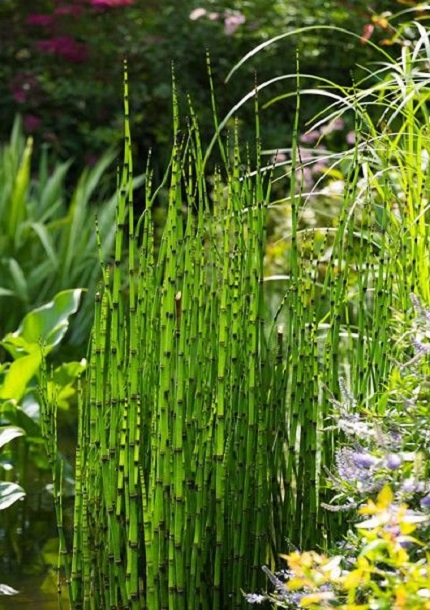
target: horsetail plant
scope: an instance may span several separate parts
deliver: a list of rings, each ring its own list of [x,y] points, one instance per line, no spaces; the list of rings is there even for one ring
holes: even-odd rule
[[[235,108],[254,98],[256,107],[256,160],[240,145],[235,128],[225,145],[222,132],[231,116],[216,124],[216,135],[205,151],[201,142],[197,120],[190,105],[187,130],[181,126],[175,97],[173,119],[174,141],[170,164],[160,187],[154,187],[150,169],[146,175],[144,211],[136,223],[133,214],[132,163],[126,78],[124,165],[119,177],[114,263],[103,266],[103,282],[97,295],[88,376],[82,386],[76,467],[76,498],[72,551],[64,554],[71,609],[217,610],[243,607],[242,590],[258,590],[262,565],[274,566],[288,539],[299,549],[326,547],[344,531],[339,514],[322,509],[331,500],[324,480],[334,464],[336,435],[325,422],[332,410],[332,398],[349,387],[358,404],[373,408],[369,397],[388,380],[394,364],[386,356],[395,313],[408,311],[411,290],[428,302],[424,281],[428,243],[427,202],[415,203],[429,184],[423,169],[412,190],[405,190],[418,161],[430,147],[425,130],[418,125],[412,93],[401,109],[403,122],[396,133],[379,133],[368,112],[365,93],[338,91],[334,108],[328,110],[328,120],[332,120],[345,93],[345,107],[356,112],[357,137],[353,148],[329,162],[345,171],[341,199],[323,199],[339,211],[330,226],[306,227],[302,212],[319,194],[305,193],[294,172],[303,164],[299,150],[298,117],[295,124],[287,196],[273,205],[270,167],[262,167],[257,92],[269,83],[256,86]],[[264,276],[267,213],[277,204],[289,207],[290,230],[286,238],[283,295],[269,317],[272,279]],[[156,240],[153,213],[161,189],[168,186],[167,216],[160,244]],[[208,161],[218,140],[222,161],[209,176]],[[372,102],[382,86],[366,91]],[[393,202],[401,209],[403,223],[399,223]],[[304,91],[296,93],[297,108]]]
[[[262,275],[265,235],[265,215],[271,186],[259,171],[251,173],[251,160],[242,156],[237,138],[233,132],[233,154],[214,172],[212,193],[208,191],[198,127],[191,108],[188,135],[181,137],[176,101],[174,105],[174,143],[169,171],[168,212],[161,243],[155,244],[152,211],[157,192],[152,190],[151,173],[147,173],[145,211],[136,225],[133,218],[131,142],[128,121],[127,79],[125,83],[126,132],[124,166],[119,180],[115,256],[113,264],[104,268],[104,281],[96,299],[89,372],[81,403],[77,454],[74,540],[71,557],[66,556],[71,608],[219,608],[243,606],[240,589],[244,580],[257,587],[260,563],[273,561],[273,507],[280,515],[283,499],[278,488],[279,465],[271,458],[275,428],[284,421],[284,402],[276,397],[271,385],[280,384],[281,365],[272,375],[273,353],[264,334]],[[129,291],[123,292],[125,274]]]

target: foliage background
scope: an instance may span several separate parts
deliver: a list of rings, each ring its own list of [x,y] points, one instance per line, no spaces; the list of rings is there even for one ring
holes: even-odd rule
[[[358,56],[363,64],[372,54],[372,48],[356,39],[322,35],[317,31],[285,41],[261,54],[226,85],[223,80],[236,61],[259,43],[271,37],[305,25],[337,25],[366,36],[377,42],[390,37],[384,22],[377,18],[386,11],[396,12],[403,7],[393,0],[356,1],[340,0],[288,1],[284,0],[212,1],[185,0],[179,3],[173,0],[38,0],[32,3],[4,0],[0,5],[0,35],[2,40],[0,78],[0,140],[8,136],[15,112],[22,112],[27,132],[33,133],[39,143],[46,142],[63,159],[74,158],[77,173],[83,164],[92,163],[105,149],[121,138],[122,107],[121,90],[123,57],[128,56],[131,75],[132,128],[142,164],[150,147],[156,151],[156,159],[162,166],[163,146],[171,141],[171,61],[175,63],[180,93],[191,96],[203,131],[212,129],[205,50],[210,52],[220,115],[224,114],[258,80],[294,71],[296,45],[300,51],[301,72],[324,76],[339,83],[350,82]],[[293,107],[285,104],[264,117],[265,134],[272,148],[285,146],[289,139]],[[315,109],[304,106],[303,119],[314,114]],[[248,120],[245,113],[242,126],[246,136]],[[195,18],[203,8],[207,14]]]
[[[71,195],[84,167],[95,164],[113,144],[120,150],[123,117],[122,100],[123,58],[128,57],[131,79],[132,130],[138,173],[145,168],[148,149],[154,149],[152,164],[157,184],[171,150],[172,133],[171,90],[171,62],[174,61],[182,110],[186,112],[185,97],[190,95],[206,140],[213,130],[213,124],[207,73],[206,48],[210,54],[220,118],[258,82],[295,71],[296,46],[299,50],[301,72],[326,78],[339,84],[348,84],[359,79],[364,70],[355,64],[371,66],[376,54],[369,40],[397,56],[399,51],[390,23],[391,13],[402,12],[405,18],[420,16],[417,3],[411,1],[283,0],[256,0],[229,2],[160,0],[42,0],[26,3],[15,0],[1,0],[0,5],[0,141],[8,139],[16,113],[21,113],[26,134],[34,137],[32,181],[40,186],[40,163],[48,147],[51,170],[57,161],[74,161],[65,181]],[[290,145],[295,99],[294,95],[262,112],[263,146],[273,150]],[[271,46],[248,62],[226,84],[225,77],[236,62],[257,45],[274,36],[308,25],[338,26],[356,33],[357,38],[313,30]],[[240,111],[239,124],[241,142],[253,139],[253,110],[251,106]],[[308,120],[319,111],[317,98],[303,96],[301,109],[302,133]],[[85,226],[90,227],[93,217],[90,211],[109,189],[98,189],[85,204],[87,215],[82,215]],[[41,271],[38,262],[25,248],[23,265]],[[67,276],[72,285],[62,285],[57,288],[84,286],[84,273],[80,278]],[[297,83],[292,79],[279,85],[279,93],[285,93],[287,85],[293,92]],[[346,146],[346,139],[336,134],[330,144],[339,148]],[[29,200],[36,211],[41,211],[41,199],[35,196]],[[309,77],[302,87],[316,86],[314,79]],[[61,191],[59,200],[74,209]],[[5,309],[1,313],[4,330],[15,330],[3,321]],[[270,97],[276,96],[276,85],[270,88]],[[110,174],[115,183],[115,161]],[[47,212],[47,222],[53,219],[52,210]],[[95,258],[91,254],[87,261],[94,266]],[[28,302],[28,308],[41,303]],[[262,103],[268,92],[261,92]],[[65,228],[69,219],[64,211]]]

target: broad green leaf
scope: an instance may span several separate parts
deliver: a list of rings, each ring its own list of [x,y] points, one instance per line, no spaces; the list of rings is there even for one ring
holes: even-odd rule
[[[58,593],[58,585],[54,570],[48,570],[47,574],[40,587],[40,592],[45,595],[49,595],[53,596]],[[57,561],[58,563],[58,555],[57,557]],[[58,565],[56,563],[53,565]]]
[[[70,407],[69,401],[71,397],[75,395],[76,391],[75,387],[74,387],[76,379],[86,368],[86,360],[84,359],[80,362],[71,362],[63,364],[54,371],[52,381],[47,382],[47,394],[48,400],[55,400],[59,408],[66,410]]]
[[[58,562],[59,541],[57,536],[56,538],[51,538],[47,540],[42,549],[42,555],[45,565],[49,565],[56,566]]]
[[[83,289],[72,289],[59,292],[52,301],[29,312],[24,318],[18,330],[13,333],[8,333],[1,344],[16,358],[26,352],[29,353],[34,351],[36,346],[43,347],[46,354],[62,340],[68,328],[70,315],[76,312],[79,306]]]
[[[53,375],[53,380],[57,386],[65,386],[75,381],[78,376],[86,369],[87,363],[85,359],[80,360],[82,361],[74,361],[63,364],[55,369]]]
[[[46,347],[52,347],[58,344],[61,340],[66,332],[69,325],[69,316],[76,312],[79,306],[83,289],[72,289],[65,290],[57,294],[52,301],[28,313],[23,320],[18,330],[15,334],[22,337],[29,343],[38,343],[42,342]]]
[[[39,349],[12,362],[4,377],[3,382],[0,388],[0,398],[8,400],[13,399],[19,402],[23,397],[30,381],[36,374],[41,365],[42,359],[42,351]]]
[[[29,400],[29,394],[26,394],[22,407],[18,407],[15,401],[11,400],[3,402],[0,406],[0,414],[2,419],[17,427],[22,429],[26,435],[27,439],[40,438],[41,436],[41,431],[38,423],[40,414],[39,409],[39,405],[33,401]]]
[[[20,428],[13,426],[9,426],[0,428],[0,447],[2,447],[9,442],[15,438],[17,438],[25,434],[24,430]]]
[[[36,351],[40,351],[42,345],[34,343],[31,344],[26,341],[22,337],[16,336],[15,337],[13,333],[9,333],[0,343],[4,349],[8,351],[11,356],[15,359],[25,356]],[[7,365],[10,363],[6,363]]]
[[[0,482],[0,511],[8,508],[16,502],[20,500],[25,497],[25,492],[22,487],[15,483],[5,482]]]

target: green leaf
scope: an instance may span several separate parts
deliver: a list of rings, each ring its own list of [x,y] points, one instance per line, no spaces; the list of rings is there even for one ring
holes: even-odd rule
[[[15,292],[9,289],[2,287],[0,287],[0,296],[14,296],[15,294]]]
[[[0,448],[15,438],[17,438],[25,434],[24,430],[20,428],[13,426],[9,426],[0,428]]]
[[[33,142],[32,138],[29,138],[26,144],[21,163],[15,179],[10,202],[10,212],[8,220],[8,234],[11,239],[15,237],[20,223],[25,219],[26,213],[26,203],[27,193],[30,182],[30,170]]]
[[[12,362],[7,370],[0,389],[0,398],[8,400],[13,399],[19,402],[23,397],[30,381],[36,374],[41,365],[42,359],[42,351],[39,349]]]
[[[32,310],[26,315],[17,331],[8,334],[1,343],[14,358],[19,358],[24,353],[30,353],[35,351],[35,346],[43,346],[45,354],[61,341],[69,327],[69,317],[78,310],[83,289],[70,289],[58,293],[51,302]]]
[[[28,405],[25,403],[28,401],[29,395],[27,394],[22,408],[17,406],[13,400],[6,401],[0,404],[0,414],[3,419],[17,427],[22,429],[26,435],[27,439],[37,438],[41,438],[41,431],[38,423],[39,415],[38,405],[35,403]],[[38,409],[32,409],[33,404]]]
[[[8,262],[10,277],[13,282],[16,296],[25,303],[28,303],[29,299],[27,281],[24,273],[22,269],[17,260],[10,258]]]
[[[15,483],[5,482],[0,482],[0,510],[6,509],[12,505],[16,502],[24,498],[25,492],[22,487]]]
[[[42,555],[45,565],[49,565],[56,566],[58,562],[59,541],[58,537],[48,539],[42,549]]]
[[[37,235],[38,236],[46,254],[55,270],[58,266],[58,261],[57,256],[55,250],[55,246],[51,237],[45,225],[37,222],[33,222],[30,226]]]
[[[86,368],[86,360],[84,359],[80,362],[71,362],[63,364],[54,371],[52,381],[47,382],[47,392],[48,400],[55,400],[59,408],[66,410],[70,407],[69,402],[71,397],[75,395],[76,391],[74,386],[76,379]]]
[[[375,560],[381,557],[389,547],[388,541],[383,539],[378,538],[371,541],[363,547],[362,552],[361,550],[360,556],[365,556],[372,560]]]
[[[75,381],[78,376],[86,369],[87,363],[85,359],[78,362],[76,361],[65,363],[55,369],[53,375],[53,380],[57,386],[63,387]]]

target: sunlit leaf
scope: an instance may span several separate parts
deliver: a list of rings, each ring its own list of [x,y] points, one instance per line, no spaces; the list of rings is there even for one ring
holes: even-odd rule
[[[42,359],[42,352],[39,350],[20,358],[11,363],[7,371],[0,389],[0,398],[5,399],[14,399],[19,402],[25,394],[29,382],[33,378],[40,367]]]
[[[72,289],[63,291],[57,294],[52,301],[38,308],[32,310],[26,315],[17,331],[8,334],[2,343],[14,357],[18,357],[25,348],[28,351],[33,351],[35,346],[43,345],[45,352],[47,352],[60,342],[67,331],[69,324],[69,317],[78,310],[83,289]],[[21,351],[14,350],[14,346]]]
[[[40,437],[41,433],[39,423],[38,425],[39,413],[39,405],[31,400],[31,394],[27,394],[22,402],[22,406],[17,406],[16,401],[11,400],[5,401],[0,405],[0,411],[1,417],[11,424],[23,430],[28,438],[36,437]]]
[[[0,584],[0,596],[10,596],[15,595],[19,593],[20,592],[16,590],[8,585],[2,584]]]
[[[8,508],[16,502],[20,500],[25,497],[25,492],[22,487],[15,483],[5,482],[0,482],[0,511]]]
[[[43,547],[42,551],[42,555],[45,565],[51,565],[56,566],[58,561],[58,557],[59,543],[58,537],[48,539]]]
[[[15,438],[19,437],[25,434],[24,430],[20,428],[13,426],[8,426],[6,427],[0,428],[0,447],[1,447],[8,443]]]
[[[72,362],[63,364],[54,371],[52,381],[47,382],[47,394],[48,400],[55,400],[59,408],[68,410],[70,398],[75,395],[76,391],[75,384],[76,379],[86,368],[86,360],[84,359],[79,362]]]

